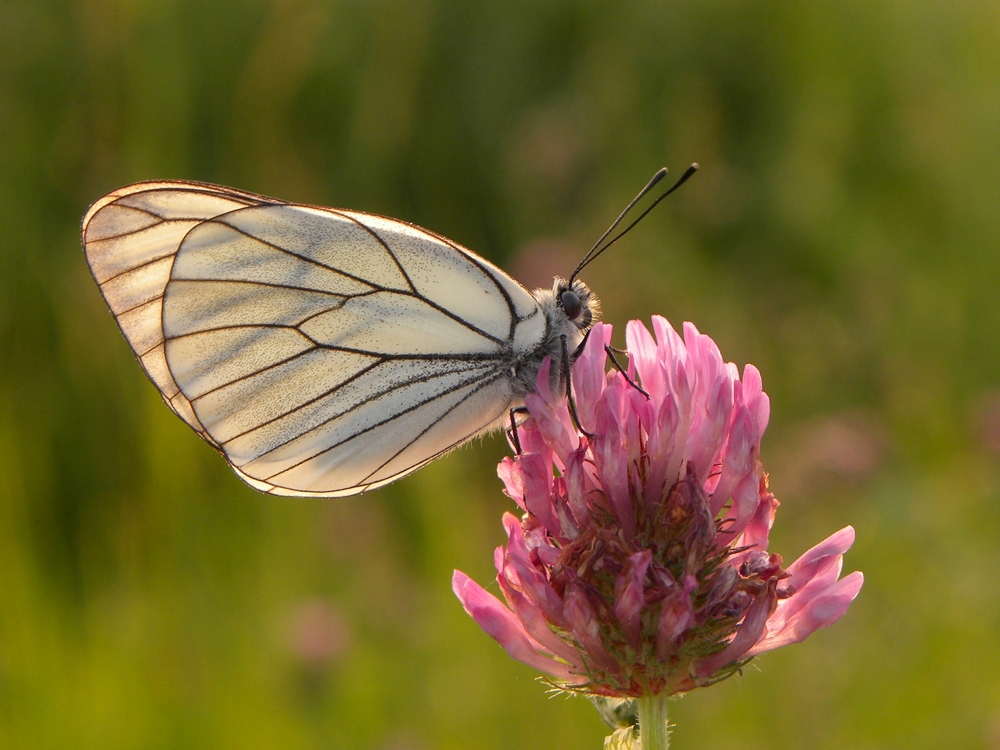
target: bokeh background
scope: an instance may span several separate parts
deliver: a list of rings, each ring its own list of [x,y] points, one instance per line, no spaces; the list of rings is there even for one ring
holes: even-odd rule
[[[398,750],[600,747],[605,728],[586,700],[549,697],[531,669],[513,662],[467,618],[449,590],[453,567],[487,582],[507,500],[494,470],[506,447],[499,437],[460,451],[392,487],[348,500],[274,500],[247,489],[163,404],[131,356],[85,267],[77,232],[88,203],[121,184],[158,177],[213,181],[292,200],[362,209],[414,221],[479,251],[532,284],[568,270],[657,167],[701,162],[701,172],[586,274],[614,324],[656,313],[697,323],[733,362],[759,365],[773,407],[762,455],[781,505],[772,545],[789,560],[848,522],[859,532],[846,569],[864,569],[868,582],[845,619],[802,644],[761,657],[743,676],[673,703],[675,748],[1000,748],[1000,3],[981,1],[803,0],[795,3],[689,2],[218,0],[0,0],[0,748],[352,748]]]

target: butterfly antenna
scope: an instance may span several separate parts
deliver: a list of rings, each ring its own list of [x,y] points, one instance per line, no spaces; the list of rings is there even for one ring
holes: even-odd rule
[[[690,178],[699,168],[698,163],[693,163],[674,184],[662,194],[622,231],[606,242],[607,239],[640,200],[648,193],[668,174],[666,166],[657,171],[647,184],[629,204],[588,252],[570,277],[569,284],[573,283],[578,274],[591,262],[620,239],[639,223],[643,218],[665,198],[674,192]]]
[[[657,171],[647,184],[626,207],[607,230],[603,234],[591,248],[576,269],[570,279],[570,283],[574,279],[579,272],[584,267],[591,261],[595,252],[601,244],[614,230],[639,200],[643,197],[668,174],[668,169],[664,167]]]

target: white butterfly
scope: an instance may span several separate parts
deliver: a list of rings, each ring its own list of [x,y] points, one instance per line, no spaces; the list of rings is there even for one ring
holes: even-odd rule
[[[239,476],[256,489],[279,495],[346,496],[391,483],[478,435],[501,427],[533,386],[543,357],[554,357],[554,373],[564,372],[563,352],[572,358],[597,315],[598,300],[582,281],[556,279],[552,289],[531,292],[489,262],[448,239],[408,223],[366,213],[296,204],[202,182],[141,182],[116,190],[94,203],[83,220],[83,242],[93,277],[139,361],[172,410],[222,453]]]

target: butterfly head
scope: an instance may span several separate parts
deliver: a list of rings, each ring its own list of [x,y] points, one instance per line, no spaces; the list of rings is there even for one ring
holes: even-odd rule
[[[552,293],[557,306],[569,321],[580,331],[585,333],[599,316],[599,302],[595,294],[580,279],[570,282],[558,277],[554,281]]]

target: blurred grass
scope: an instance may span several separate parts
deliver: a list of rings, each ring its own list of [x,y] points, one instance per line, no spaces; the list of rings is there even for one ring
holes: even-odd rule
[[[742,677],[674,703],[676,747],[1000,748],[1000,462],[1000,252],[1000,6],[991,2],[808,2],[762,6],[719,0],[690,3],[423,2],[3,0],[0,14],[0,748],[599,748],[604,728],[584,700],[547,699],[532,670],[513,663],[466,617],[448,587],[452,567],[487,581],[505,502],[494,474],[500,439],[459,452],[389,488],[350,500],[275,500],[251,492],[167,411],[130,356],[86,270],[78,240],[79,220],[89,203],[122,183],[161,177],[207,180],[290,199],[384,213],[432,228],[527,276],[547,247],[564,273],[657,167],[702,163],[700,174],[587,274],[613,323],[657,313],[698,324],[733,361],[760,366],[774,411],[763,452],[781,508],[773,544],[789,560],[847,522],[859,531],[847,565],[866,571],[867,584],[845,620],[802,645],[764,656]]]

